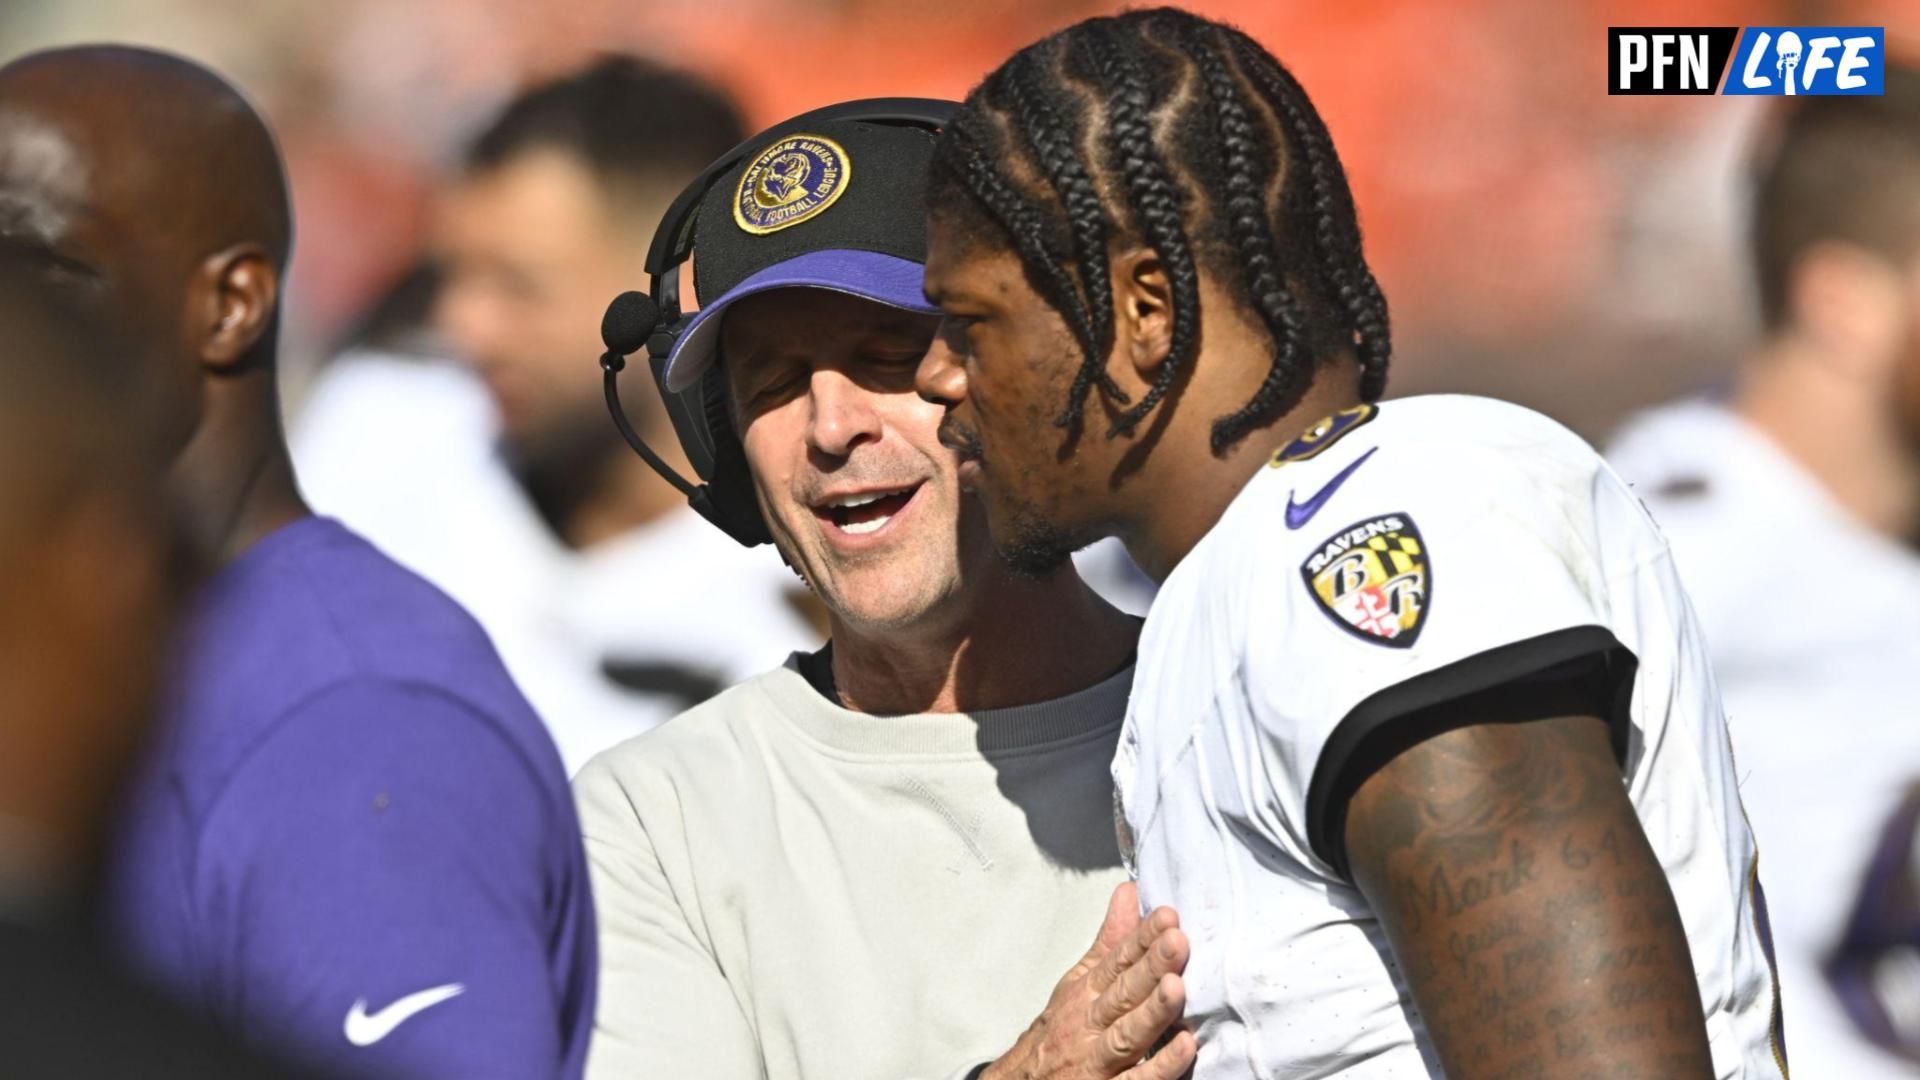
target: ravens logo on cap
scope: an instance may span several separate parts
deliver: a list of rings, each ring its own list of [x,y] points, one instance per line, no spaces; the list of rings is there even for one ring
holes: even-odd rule
[[[843,147],[833,140],[818,135],[798,134],[778,140],[763,150],[743,172],[733,202],[733,216],[740,229],[755,235],[769,234],[806,221],[829,208],[847,188],[851,174],[851,159]]]

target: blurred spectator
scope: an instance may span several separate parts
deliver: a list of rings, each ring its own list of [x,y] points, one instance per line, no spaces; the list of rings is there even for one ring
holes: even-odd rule
[[[170,489],[197,556],[218,569],[198,598],[180,662],[169,675],[167,721],[124,809],[108,879],[107,921],[142,969],[187,1001],[259,1041],[295,1046],[314,1063],[349,1071],[469,1078],[572,1075],[580,1069],[594,997],[594,937],[577,822],[555,750],[478,627],[447,598],[300,502],[278,421],[275,379],[279,284],[292,233],[284,175],[270,132],[230,87],[207,70],[169,55],[112,46],[40,52],[0,69],[0,159],[15,163],[4,188],[10,240],[38,247],[51,267],[105,299],[141,349],[143,399],[158,418]],[[115,683],[105,666],[86,673],[104,686]]]
[[[466,168],[442,193],[434,249],[442,279],[434,319],[463,366],[370,349],[347,355],[320,378],[298,430],[296,444],[310,497],[463,601],[490,631],[513,673],[552,729],[569,768],[819,639],[803,615],[804,588],[773,552],[728,545],[624,445],[606,413],[598,365],[600,319],[609,299],[644,283],[646,247],[666,206],[704,165],[745,137],[733,105],[720,91],[692,77],[631,59],[613,57],[570,77],[533,89],[509,105],[471,147]],[[629,379],[625,403],[639,433],[687,473],[663,405],[644,379]]]
[[[1920,629],[1920,361],[1920,73],[1891,69],[1884,98],[1815,98],[1784,116],[1757,169],[1750,231],[1767,336],[1745,363],[1727,397],[1667,405],[1630,421],[1611,448],[1615,466],[1639,491],[1667,533],[1711,642],[1744,778],[1743,798],[1759,841],[1777,943],[1791,1061],[1809,1076],[1884,1076],[1896,1065],[1866,1044],[1820,973],[1820,961],[1836,945],[1883,814],[1920,767]]]
[[[1701,97],[1610,97],[1604,93],[1606,27],[1619,25],[1832,22],[1887,26],[1889,46],[1913,13],[1885,3],[1843,17],[1807,0],[1458,0],[1445,4],[1328,4],[1193,0],[1185,6],[1234,23],[1273,46],[1304,42],[1297,74],[1315,90],[1354,176],[1370,251],[1394,304],[1396,395],[1444,389],[1485,393],[1536,406],[1592,436],[1632,406],[1691,385],[1729,363],[1742,340],[1728,201],[1714,196],[1752,99]],[[251,93],[285,141],[305,236],[294,265],[283,387],[297,403],[327,345],[412,260],[426,231],[429,183],[480,121],[521,85],[572,70],[606,50],[630,50],[720,77],[757,126],[834,99],[901,94],[956,98],[1018,45],[1087,15],[1124,8],[1121,0],[693,0],[567,0],[553,5],[497,0],[332,0],[323,4],[236,0],[8,0],[0,5],[0,50],[108,37],[154,44],[213,62]]]
[[[127,351],[100,328],[100,313],[79,302],[41,252],[23,256],[10,239],[0,263],[0,468],[0,654],[0,1072],[15,1080],[157,1077],[259,1077],[279,1074],[228,1046],[222,1037],[135,987],[102,958],[83,926],[84,881],[92,876],[111,803],[146,729],[164,645],[183,582],[160,500],[161,466],[138,410],[136,384]],[[0,184],[9,187],[25,161],[0,151]]]
[[[1859,1031],[1879,1047],[1903,1060],[1909,1073],[1920,1067],[1920,859],[1915,840],[1920,837],[1920,786],[1908,789],[1882,827],[1858,893],[1845,924],[1845,933],[1826,963],[1826,973],[1846,1012]]]

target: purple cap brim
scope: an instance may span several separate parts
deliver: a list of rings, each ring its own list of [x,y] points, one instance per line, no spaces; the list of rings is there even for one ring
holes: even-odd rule
[[[762,269],[698,310],[676,342],[665,368],[666,389],[676,393],[694,385],[715,359],[723,313],[734,302],[755,294],[784,288],[811,288],[840,292],[901,309],[928,314],[939,314],[939,308],[929,303],[924,294],[922,263],[870,251],[834,249],[806,253]]]

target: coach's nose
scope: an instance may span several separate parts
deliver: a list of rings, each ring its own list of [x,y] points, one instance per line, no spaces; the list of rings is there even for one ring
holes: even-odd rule
[[[833,458],[845,458],[862,442],[879,441],[884,425],[871,390],[861,386],[843,372],[836,370],[820,370],[812,375],[809,386],[810,411],[806,440],[812,449]]]
[[[922,359],[916,373],[916,390],[925,400],[950,407],[957,404],[966,397],[968,386],[964,364],[942,335],[937,334],[928,351]]]

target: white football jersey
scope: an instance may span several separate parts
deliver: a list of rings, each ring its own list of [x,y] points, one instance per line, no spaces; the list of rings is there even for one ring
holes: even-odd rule
[[[1667,538],[1707,637],[1738,753],[1742,799],[1767,852],[1768,890],[1792,1064],[1802,1076],[1860,1080],[1915,1075],[1914,1065],[1874,1046],[1852,1015],[1863,1003],[1839,994],[1826,971],[1854,911],[1885,821],[1920,773],[1920,729],[1912,704],[1920,699],[1920,553],[1866,528],[1833,499],[1814,476],[1733,411],[1711,401],[1683,401],[1634,416],[1607,449],[1610,463],[1647,503]],[[1903,949],[1889,945],[1886,983],[1912,1001],[1916,984]]]
[[[1724,719],[1702,640],[1662,538],[1637,500],[1582,440],[1548,419],[1516,406],[1472,397],[1425,397],[1350,410],[1317,425],[1252,479],[1163,585],[1143,630],[1134,690],[1113,769],[1143,906],[1173,905],[1192,941],[1187,1015],[1201,1042],[1195,1079],[1440,1076],[1381,924],[1342,870],[1345,802],[1364,777],[1369,744],[1417,709],[1577,661],[1603,663],[1614,689],[1610,720],[1632,803],[1671,884],[1692,950],[1717,1075],[1776,1080],[1785,1074],[1775,1043],[1776,1003],[1753,840],[1742,813]]]

